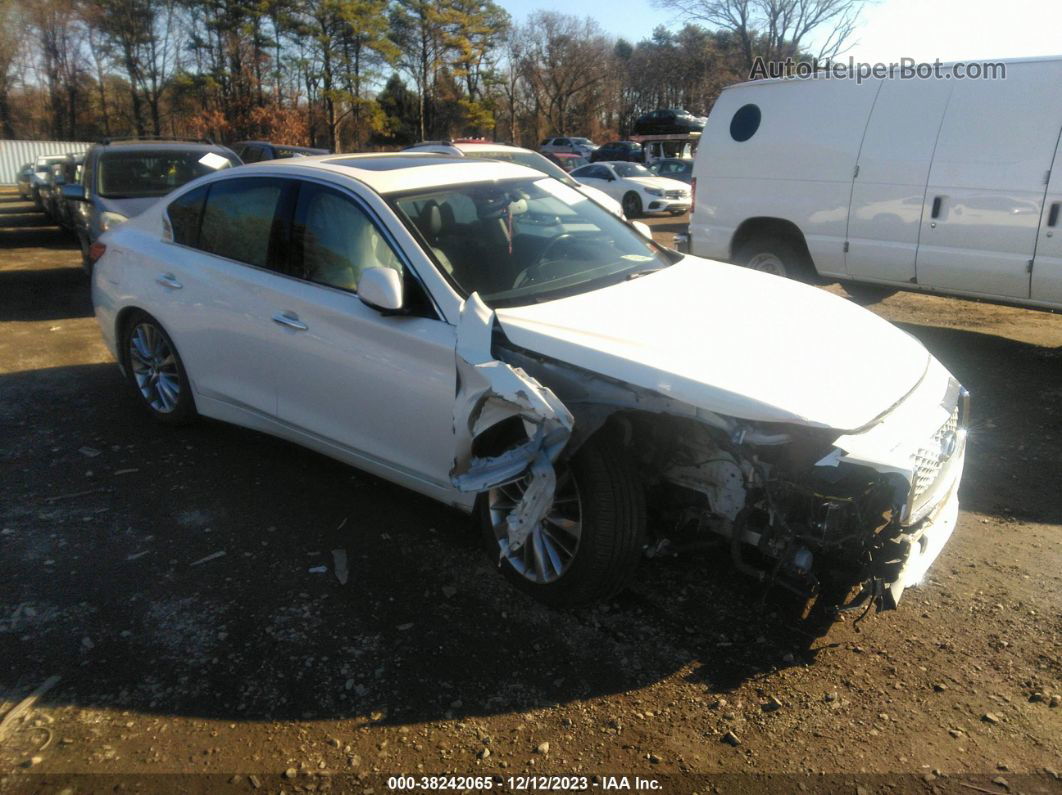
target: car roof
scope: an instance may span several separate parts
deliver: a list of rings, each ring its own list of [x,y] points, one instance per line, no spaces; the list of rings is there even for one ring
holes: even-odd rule
[[[384,194],[399,193],[411,190],[508,179],[546,178],[540,171],[502,161],[466,159],[440,153],[418,152],[405,150],[400,152],[340,155],[331,154],[250,164],[240,167],[244,173],[264,169],[321,171],[356,179],[378,193]]]
[[[166,151],[183,150],[209,152],[232,151],[224,145],[201,142],[179,141],[124,141],[97,145],[99,151]]]

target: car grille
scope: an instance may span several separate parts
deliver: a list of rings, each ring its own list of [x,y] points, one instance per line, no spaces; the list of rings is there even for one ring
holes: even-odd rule
[[[677,190],[670,190],[664,192],[664,197],[668,199],[682,199],[687,197],[687,193],[685,191]]]
[[[916,508],[922,505],[931,492],[953,455],[961,449],[957,435],[959,428],[959,409],[957,405],[948,420],[940,427],[926,444],[918,449],[912,456],[914,467],[914,474],[912,484],[912,503]]]

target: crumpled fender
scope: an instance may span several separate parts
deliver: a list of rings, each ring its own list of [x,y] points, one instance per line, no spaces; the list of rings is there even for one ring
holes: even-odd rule
[[[508,365],[494,358],[491,348],[495,314],[474,292],[462,305],[457,331],[456,353],[457,389],[454,412],[455,456],[450,475],[452,484],[462,492],[477,493],[512,483],[527,476],[527,486],[523,497],[507,517],[510,550],[519,549],[533,529],[543,519],[553,502],[556,479],[553,465],[569,440],[574,423],[572,414],[553,392],[519,368]],[[473,441],[486,430],[511,417],[520,417],[528,433],[527,440],[494,457],[477,457],[472,454]]]

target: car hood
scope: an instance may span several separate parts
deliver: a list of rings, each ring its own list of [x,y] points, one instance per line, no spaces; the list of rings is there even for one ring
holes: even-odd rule
[[[159,201],[163,197],[155,196],[135,198],[109,198],[99,197],[100,206],[104,211],[118,213],[129,218],[136,216]]]
[[[687,184],[676,180],[664,177],[652,176],[654,177],[630,177],[626,179],[643,187],[654,188],[665,190],[679,190],[688,191],[689,187]]]
[[[842,430],[860,429],[900,401],[922,379],[930,359],[926,350],[916,339],[844,298],[784,278],[689,256],[669,268],[609,287],[537,305],[497,310],[497,317],[506,336],[516,345],[613,379],[656,392],[695,407],[746,420],[791,423]]]

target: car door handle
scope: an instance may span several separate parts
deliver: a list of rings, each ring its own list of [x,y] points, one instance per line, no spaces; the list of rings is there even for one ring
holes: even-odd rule
[[[184,286],[176,279],[172,273],[167,273],[157,277],[156,281],[161,285],[173,289],[180,289]]]
[[[300,321],[294,313],[285,312],[274,315],[272,319],[277,324],[300,331],[308,330],[308,326]]]
[[[1056,226],[1059,218],[1060,206],[1062,206],[1062,202],[1054,202],[1050,207],[1047,226],[1052,228]]]
[[[933,201],[931,215],[931,219],[936,219],[939,217],[942,203],[942,196],[936,196]]]

